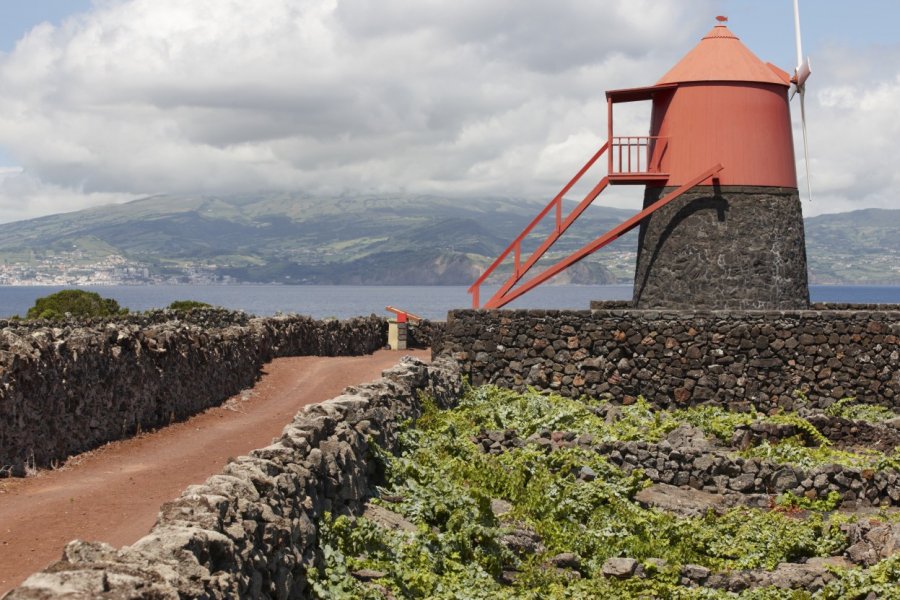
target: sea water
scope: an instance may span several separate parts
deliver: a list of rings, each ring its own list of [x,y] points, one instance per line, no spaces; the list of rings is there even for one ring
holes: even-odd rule
[[[283,313],[297,313],[319,318],[345,318],[370,314],[387,315],[384,307],[391,305],[430,319],[444,319],[448,310],[471,307],[471,299],[465,286],[290,286],[268,285],[155,285],[151,286],[89,286],[78,288],[97,292],[104,297],[114,298],[120,305],[135,311],[164,307],[176,300],[196,300],[261,316]],[[633,288],[629,285],[559,285],[536,288],[510,304],[506,308],[588,309],[592,300],[631,300]],[[818,302],[879,303],[900,304],[900,286],[810,286],[811,300]],[[0,317],[25,314],[37,298],[62,290],[65,286],[0,286]],[[482,289],[481,300],[489,298],[491,289]]]

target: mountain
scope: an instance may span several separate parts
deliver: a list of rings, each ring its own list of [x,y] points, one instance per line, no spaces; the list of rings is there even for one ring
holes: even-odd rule
[[[839,284],[844,283],[894,285],[900,285],[900,214],[900,210],[876,209],[865,209],[844,213],[820,215],[806,220],[805,225],[810,282],[824,284]]]
[[[222,196],[154,196],[127,203],[0,225],[0,283],[52,283],[57,284],[179,282],[231,282],[346,284],[470,284],[544,206],[543,202],[496,197],[458,198],[406,195],[350,195],[328,198],[294,192]],[[867,210],[819,216],[805,220],[811,283],[900,284],[900,210]],[[557,283],[631,283],[636,253],[636,232],[631,233],[553,279]],[[575,250],[633,214],[630,210],[591,206],[537,266],[549,263]],[[523,255],[544,238],[534,234],[524,243]],[[536,232],[544,235],[553,225],[552,216]],[[512,268],[508,263],[500,276]]]
[[[364,284],[469,284],[543,208],[542,203],[502,198],[458,199],[402,195],[322,197],[300,194],[257,194],[226,196],[155,196],[127,203],[0,225],[0,282],[13,283],[18,281],[75,282],[101,272],[113,281],[220,280],[273,283]],[[557,278],[557,282],[611,282],[631,277],[635,240],[634,233],[613,248]],[[630,211],[592,206],[544,260],[548,261],[576,249],[624,219]],[[531,248],[540,241],[529,240]]]

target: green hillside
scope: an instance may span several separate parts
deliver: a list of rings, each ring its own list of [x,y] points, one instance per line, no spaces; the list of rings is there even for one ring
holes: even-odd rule
[[[810,278],[814,283],[861,283],[891,285],[900,285],[900,210],[866,209],[845,213],[822,215],[806,220],[806,236]]]
[[[43,269],[49,262],[63,260],[74,265],[92,265],[112,253],[148,267],[152,273],[172,274],[196,267],[206,268],[239,281],[295,283],[364,284],[462,284],[470,282],[543,207],[539,203],[499,198],[457,199],[415,196],[353,196],[324,199],[301,194],[261,194],[223,197],[151,197],[124,204],[0,225],[0,261]],[[625,218],[630,211],[596,207],[587,211],[546,260],[573,250]],[[630,261],[613,261],[612,272],[602,262],[625,251],[634,253],[634,235],[561,280],[611,282],[632,276]]]
[[[0,225],[0,283],[43,282],[82,282],[98,273],[108,273],[110,282],[219,281],[274,283],[365,284],[469,284],[540,211],[544,203],[499,197],[456,198],[404,195],[358,195],[324,198],[307,194],[269,193],[225,196],[154,196],[127,203]],[[900,210],[866,210],[808,218],[806,227],[811,283],[900,284]],[[633,276],[637,234],[633,232],[556,278],[557,283],[629,283]],[[632,215],[632,211],[597,206],[589,208],[540,264],[546,264],[578,248]],[[526,252],[544,239],[536,235],[526,242]],[[552,218],[536,232],[545,234],[553,224]]]

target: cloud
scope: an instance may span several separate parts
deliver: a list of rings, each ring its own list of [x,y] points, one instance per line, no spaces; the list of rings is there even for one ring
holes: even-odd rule
[[[605,89],[651,84],[706,31],[717,2],[621,0],[537,2],[454,0],[258,0],[95,0],[94,9],[54,27],[44,23],[28,33],[10,54],[0,56],[0,143],[26,172],[5,179],[0,192],[0,221],[77,208],[99,201],[152,193],[245,192],[263,189],[300,189],[325,193],[394,191],[546,197],[555,193],[605,138]],[[845,134],[865,148],[880,148],[888,179],[894,176],[887,149],[897,138],[889,106],[900,99],[896,81],[876,93],[864,73],[845,60],[840,85],[823,85],[808,97],[817,194],[812,210],[853,205],[860,180],[867,182],[863,202],[887,201],[858,150],[838,142]],[[622,130],[647,131],[646,115],[623,115],[616,120]],[[869,94],[866,108],[845,102],[845,95]],[[639,206],[639,192],[614,201],[617,205]],[[828,57],[817,68],[814,78],[827,81]]]
[[[0,168],[0,223],[22,220],[43,215],[73,211],[110,204],[124,202],[138,198],[140,195],[125,193],[88,192],[82,189],[56,185],[43,182],[18,168]]]
[[[249,191],[257,189],[384,190],[545,195],[566,175],[551,173],[558,167],[572,172],[602,142],[603,88],[631,84],[635,73],[662,73],[661,52],[688,45],[687,34],[669,35],[671,23],[696,21],[697,8],[668,3],[628,0],[546,3],[409,0],[263,0],[254,3],[232,0],[134,0],[97,2],[94,10],[57,26],[36,26],[0,64],[0,142],[36,182],[100,194],[211,191]]]
[[[893,48],[858,50],[834,46],[813,67],[817,70],[808,82],[807,103],[813,202],[804,206],[806,214],[844,211],[870,207],[885,208],[900,208],[894,190],[900,188],[900,171],[896,167],[895,154],[900,133],[900,124],[896,118],[896,106],[900,105],[900,45]],[[802,155],[802,134],[798,125],[795,129],[797,155]],[[805,185],[805,167],[801,164],[798,168],[802,192]],[[793,111],[800,112],[796,98]]]

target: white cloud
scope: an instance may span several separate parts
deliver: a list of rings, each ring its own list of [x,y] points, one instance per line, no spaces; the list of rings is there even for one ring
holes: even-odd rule
[[[82,189],[45,183],[18,168],[0,168],[0,223],[26,219],[37,216],[78,210],[136,199],[141,195],[126,193],[89,192]]]
[[[804,206],[806,215],[869,208],[900,208],[895,190],[900,188],[900,172],[897,168],[895,155],[900,134],[900,123],[896,117],[896,108],[900,103],[900,46],[867,51],[833,47],[815,65],[816,70],[808,82],[807,103],[813,202]],[[799,125],[799,103],[794,99],[796,151],[802,157],[802,135]],[[801,192],[805,194],[805,168],[802,162],[798,165],[798,174],[801,180]],[[870,68],[872,64],[879,64],[877,69]]]
[[[234,0],[132,0],[97,2],[93,11],[56,27],[36,26],[0,64],[0,141],[35,180],[50,186],[103,194],[206,191],[219,192],[279,188],[468,192],[546,195],[602,141],[603,88],[633,84],[634,73],[648,73],[648,84],[664,65],[648,48],[670,50],[689,43],[685,34],[669,35],[670,23],[697,21],[698,7],[636,0],[543,3],[412,0],[264,0],[252,3]],[[566,169],[554,178],[550,168]]]
[[[705,31],[717,0],[694,2],[635,0],[524,2],[520,0],[380,0],[100,0],[92,11],[57,26],[36,26],[7,56],[0,55],[0,143],[27,173],[6,178],[0,186],[0,220],[26,217],[159,192],[220,192],[282,189],[425,192],[552,196],[605,138],[605,89],[651,84]],[[884,204],[895,172],[889,150],[898,136],[890,108],[899,100],[896,60],[883,87],[871,88],[872,73],[853,67],[851,51],[818,60],[808,96],[816,198],[808,213]],[[647,128],[645,116],[620,115],[616,125],[642,134]],[[633,189],[617,205],[639,206],[640,193]],[[882,169],[886,182],[874,177],[872,169]]]

